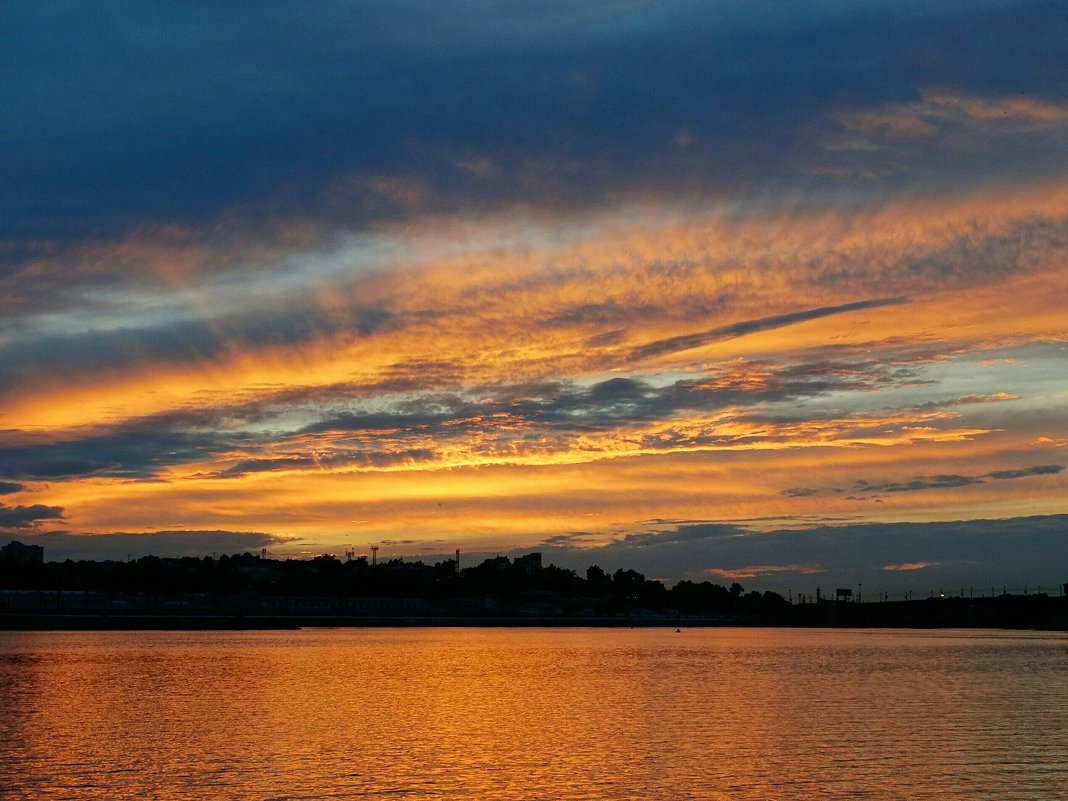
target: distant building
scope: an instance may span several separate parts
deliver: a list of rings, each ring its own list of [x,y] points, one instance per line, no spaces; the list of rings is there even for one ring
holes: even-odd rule
[[[9,544],[0,547],[0,558],[9,559],[19,562],[37,562],[39,563],[44,561],[44,548],[39,545],[27,545],[17,541],[12,540]]]
[[[542,569],[542,554],[539,552],[533,552],[520,557],[515,558],[515,564],[523,569],[528,576]]]

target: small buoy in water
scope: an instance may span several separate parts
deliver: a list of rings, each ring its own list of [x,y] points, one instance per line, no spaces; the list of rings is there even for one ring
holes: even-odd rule
[[[681,633],[681,629],[677,628],[676,631],[676,633]]]

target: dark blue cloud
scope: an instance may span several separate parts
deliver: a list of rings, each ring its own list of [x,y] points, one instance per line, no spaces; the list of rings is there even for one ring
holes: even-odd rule
[[[862,480],[856,483],[855,490],[864,493],[890,493],[907,492],[934,489],[945,489],[956,488],[983,483],[983,479],[980,477],[951,474],[943,474],[931,476],[921,476],[906,482],[879,482],[873,483]]]
[[[80,431],[66,439],[0,446],[0,476],[13,479],[56,480],[88,476],[153,479],[170,466],[206,460],[224,452],[246,454],[214,475],[225,478],[252,472],[324,466],[377,467],[436,459],[427,439],[446,441],[474,436],[510,455],[523,441],[511,428],[498,429],[501,419],[531,432],[530,448],[543,448],[542,437],[556,437],[560,445],[583,433],[608,431],[655,421],[669,421],[690,411],[744,407],[743,419],[780,423],[759,411],[765,404],[820,396],[830,392],[864,391],[915,382],[909,370],[869,359],[790,364],[756,363],[738,366],[743,375],[719,374],[682,379],[662,387],[634,378],[613,378],[584,388],[565,381],[477,386],[462,394],[441,390],[456,380],[454,367],[448,363],[422,362],[398,363],[377,383],[340,383],[332,386],[285,389],[259,398],[203,407],[183,408]],[[736,443],[734,434],[675,432],[661,428],[642,444],[651,449]],[[312,458],[303,437],[328,434],[332,444],[320,441]],[[762,370],[762,383],[756,388],[744,371],[751,366]],[[68,371],[75,369],[78,359],[60,352],[56,357]],[[266,443],[288,448],[288,452],[264,454]],[[314,414],[316,419],[293,430],[294,412],[298,420]],[[264,434],[262,422],[277,421],[275,430]],[[192,343],[174,345],[185,358]],[[107,361],[91,361],[99,370]]]
[[[1060,465],[1040,465],[1027,468],[1019,469],[995,471],[986,475],[994,480],[1003,480],[1021,478],[1037,475],[1051,475],[1059,473],[1065,469]]]
[[[907,481],[877,481],[857,480],[850,490],[858,494],[850,497],[854,499],[863,499],[879,493],[897,493],[941,489],[951,489],[983,484],[986,479],[1001,480],[1011,480],[1057,474],[1065,469],[1060,465],[1038,465],[1024,468],[1000,470],[978,475],[943,474],[928,476],[917,476]],[[809,487],[795,487],[783,490],[781,494],[790,497],[809,497],[841,494],[847,491],[840,487],[815,488]]]
[[[154,420],[150,418],[83,438],[50,443],[0,447],[0,463],[5,475],[21,479],[42,480],[58,480],[91,476],[107,476],[140,479],[153,477],[166,466],[185,462],[208,455],[244,439],[238,435],[195,433],[156,426]]]
[[[20,491],[24,488],[22,484],[12,482],[0,481],[0,494],[12,494]]]
[[[67,380],[73,375],[128,368],[140,364],[197,364],[211,361],[232,349],[269,347],[273,345],[298,345],[331,335],[366,336],[390,324],[392,315],[382,307],[355,307],[342,320],[311,303],[294,301],[284,310],[265,310],[237,315],[224,319],[180,320],[151,327],[102,330],[34,338],[0,347],[0,384],[17,385],[20,381],[39,380],[50,374]]]
[[[388,412],[351,410],[328,415],[300,430],[302,434],[386,431],[404,431],[406,435],[447,437],[463,435],[495,425],[492,421],[500,418],[531,425],[533,431],[565,434],[583,431],[601,431],[657,420],[670,420],[678,414],[696,410],[716,410],[734,406],[758,408],[767,403],[815,397],[834,391],[868,391],[915,381],[909,369],[872,361],[828,361],[784,365],[765,363],[738,366],[743,375],[719,374],[679,380],[661,387],[640,379],[619,377],[582,387],[563,382],[473,387],[468,395],[436,393],[427,385],[422,396],[407,401]],[[743,371],[748,366],[763,368],[762,384],[755,388]],[[662,430],[648,447],[665,447]],[[818,418],[820,413],[815,411],[800,420]],[[346,385],[339,385],[338,392],[352,392]],[[748,419],[768,420],[758,415]]]
[[[836,586],[853,587],[862,582],[866,598],[881,592],[912,590],[918,595],[944,590],[952,594],[972,586],[976,595],[995,585],[999,594],[1003,586],[1018,592],[1027,584],[1033,591],[1037,585],[1055,593],[1064,580],[1062,568],[1068,558],[1068,514],[997,520],[972,520],[940,522],[833,525],[755,532],[736,525],[702,523],[664,527],[652,533],[635,534],[600,548],[547,540],[543,548],[546,560],[581,570],[593,563],[609,569],[634,568],[654,577],[702,579],[725,584],[733,580],[709,570],[740,571],[753,567],[776,568],[740,581],[748,588],[814,593],[818,585],[826,593]]]
[[[19,506],[11,507],[0,505],[0,529],[19,529],[32,528],[40,521],[62,519],[64,510],[60,507],[35,504],[28,506]]]
[[[198,557],[259,551],[262,547],[274,547],[294,539],[268,533],[216,530],[166,530],[143,533],[109,533],[88,535],[63,532],[53,532],[23,537],[26,542],[44,547],[46,561],[83,560],[122,560],[150,555],[175,558],[187,556]]]
[[[429,190],[423,202],[437,208],[483,207],[522,198],[553,204],[590,203],[629,189],[720,191],[798,177],[793,151],[803,133],[821,127],[829,109],[917,99],[918,88],[933,84],[981,95],[1025,94],[1057,99],[1068,95],[1068,7],[1050,0],[953,3],[712,4],[695,2],[502,4],[479,0],[374,3],[318,2],[314,12],[289,2],[175,4],[113,0],[94,4],[67,2],[14,4],[5,8],[0,37],[5,135],[0,146],[0,240],[116,230],[145,218],[196,222],[229,208],[263,217],[299,209],[356,223],[406,213],[406,202],[370,183],[374,175],[417,180]],[[1062,149],[1047,153],[1042,169],[1065,163]],[[1036,165],[1009,164],[1004,169],[1035,171]]]

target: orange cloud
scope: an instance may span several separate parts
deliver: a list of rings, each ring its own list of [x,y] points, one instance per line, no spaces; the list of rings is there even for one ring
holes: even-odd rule
[[[940,563],[934,562],[917,562],[915,563],[907,563],[888,565],[884,565],[881,569],[885,571],[897,572],[906,571],[912,571],[925,569],[936,566]]]
[[[233,303],[263,315],[265,328],[288,321],[286,304],[249,297],[207,300],[203,316],[219,348],[168,362],[130,351],[110,365],[62,370],[34,364],[34,379],[0,387],[0,449],[75,444],[171,424],[182,434],[216,436],[189,457],[157,453],[150,482],[103,475],[28,477],[18,502],[63,506],[70,528],[151,531],[178,525],[266,530],[330,542],[394,535],[488,540],[496,532],[525,542],[544,534],[589,530],[611,534],[634,520],[833,516],[851,519],[930,519],[967,513],[1063,511],[1064,475],[1013,488],[993,481],[963,489],[948,487],[857,502],[844,494],[783,496],[797,485],[849,487],[858,477],[903,482],[938,463],[938,472],[978,475],[1019,466],[1015,452],[1064,444],[1049,423],[1025,413],[1042,402],[998,373],[1011,367],[1014,377],[1041,372],[1053,397],[1064,385],[1008,348],[1063,342],[1068,323],[1068,272],[1059,232],[1068,225],[1068,187],[1035,187],[852,209],[765,209],[744,214],[713,208],[699,214],[650,205],[646,213],[573,221],[558,233],[547,219],[428,220],[423,228],[388,232],[399,254],[389,268],[364,269],[360,247],[299,251],[289,266],[334,259],[290,311],[299,322],[307,309],[322,313],[290,339],[258,339],[226,322]],[[212,256],[195,249],[177,260],[172,279],[199,288]],[[982,370],[932,400],[943,371],[961,368],[973,356]],[[113,251],[121,259],[147,259],[145,243],[122,242]],[[631,358],[637,349],[678,339],[695,347],[653,349],[641,361]],[[277,279],[280,255],[272,252],[263,265],[263,281]],[[634,395],[608,393],[613,378],[632,382]],[[382,324],[360,328],[366,308],[382,311]],[[908,301],[878,306],[864,301],[898,297]],[[805,314],[841,306],[842,313]]]
[[[706,571],[708,574],[734,580],[749,579],[765,576],[785,574],[812,575],[825,572],[825,569],[817,565],[797,564],[790,565],[761,565],[730,569],[713,568]]]

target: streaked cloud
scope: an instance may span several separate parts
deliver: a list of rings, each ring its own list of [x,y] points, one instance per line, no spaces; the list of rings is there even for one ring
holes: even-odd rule
[[[921,570],[937,566],[938,563],[920,562],[914,563],[907,563],[892,565],[885,565],[881,568],[885,571],[897,572]]]
[[[888,482],[874,483],[862,480],[857,482],[854,488],[858,493],[907,492],[932,489],[941,489],[961,487],[981,483],[983,478],[957,475],[919,476],[907,482]]]
[[[980,130],[989,134],[991,128],[1017,132],[1040,132],[1068,126],[1068,102],[1048,102],[1041,99],[1023,96],[989,97],[969,96],[931,89],[922,91],[921,100],[908,103],[897,103],[866,111],[841,113],[838,118],[847,129],[885,141],[942,137],[947,144],[952,141],[949,134],[953,128]]]
[[[648,343],[634,350],[631,355],[631,359],[642,359],[667,353],[689,350],[715,342],[731,339],[753,333],[772,330],[807,321],[849,312],[907,303],[907,297],[894,298],[867,300],[834,306],[811,309],[736,323],[702,332],[673,337]]]
[[[759,565],[742,567],[733,569],[711,568],[706,571],[709,576],[732,580],[739,580],[758,579],[775,575],[787,575],[805,576],[816,575],[825,571],[819,565]]]
[[[1065,468],[1061,465],[1040,465],[1022,469],[994,471],[986,475],[990,478],[997,480],[1004,480],[1022,478],[1037,475],[1053,475],[1061,472]]]
[[[997,470],[981,475],[972,475],[946,474],[926,476],[917,476],[905,482],[858,480],[849,488],[835,487],[826,488],[796,487],[783,490],[783,494],[790,497],[809,497],[840,494],[853,491],[853,497],[883,493],[892,493],[959,488],[985,483],[986,479],[997,480],[1009,480],[1059,474],[1065,468],[1060,465],[1039,465],[1018,469]]]

